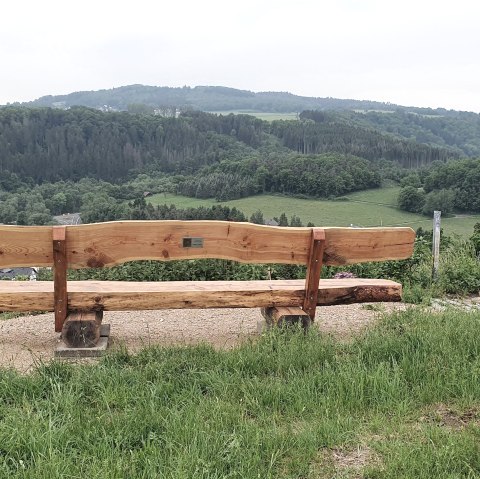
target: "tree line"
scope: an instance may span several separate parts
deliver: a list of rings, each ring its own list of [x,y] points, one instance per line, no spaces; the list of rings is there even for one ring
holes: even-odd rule
[[[480,212],[480,158],[476,159],[467,159],[434,164],[430,168],[421,170],[411,173],[403,178],[401,183],[402,187],[398,199],[399,207],[407,211],[416,212],[422,212],[429,215],[435,210],[440,210],[444,213],[450,213],[455,210],[465,212]]]
[[[183,195],[201,198],[215,198],[222,201],[270,192],[274,192],[289,195],[325,198],[340,196],[353,191],[379,187],[382,178],[378,167],[363,159],[354,156],[338,154],[302,155],[289,154],[282,157],[267,156],[259,158],[249,158],[239,161],[225,161],[204,170],[195,176],[186,179],[177,185],[177,192]]]
[[[249,217],[239,210],[221,205],[215,205],[209,208],[202,207],[194,208],[178,208],[174,205],[165,205],[154,206],[145,200],[145,195],[164,192],[171,192],[176,186],[168,176],[160,176],[152,177],[142,174],[125,183],[115,184],[86,177],[78,182],[64,181],[53,183],[46,182],[39,185],[24,182],[12,173],[0,177],[0,224],[39,225],[56,224],[54,217],[67,213],[80,212],[83,223],[131,219],[136,220],[197,220],[202,219],[236,221],[248,221],[264,225],[266,219],[259,210]],[[283,212],[278,218],[272,218],[281,226],[303,226],[301,219],[294,215],[289,220]]]

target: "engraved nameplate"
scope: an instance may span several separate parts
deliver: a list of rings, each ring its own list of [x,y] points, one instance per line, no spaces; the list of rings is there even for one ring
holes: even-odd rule
[[[204,239],[200,237],[184,237],[183,239],[182,246],[185,248],[202,248],[203,246],[203,241]]]

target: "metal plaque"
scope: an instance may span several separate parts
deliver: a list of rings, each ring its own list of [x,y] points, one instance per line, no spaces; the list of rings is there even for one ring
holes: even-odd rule
[[[203,248],[203,243],[204,239],[201,237],[184,237],[183,239],[182,246],[185,248]]]

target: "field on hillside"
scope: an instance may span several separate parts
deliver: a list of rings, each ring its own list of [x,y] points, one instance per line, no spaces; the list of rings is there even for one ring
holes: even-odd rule
[[[254,116],[262,120],[268,121],[281,120],[298,120],[298,113],[294,112],[289,113],[267,112],[256,111],[250,110],[233,110],[229,111],[212,111],[208,113],[225,115],[232,114],[238,115],[242,114]]]
[[[309,221],[318,226],[348,226],[352,225],[365,227],[380,226],[409,226],[414,228],[432,229],[432,220],[424,216],[402,211],[395,206],[399,188],[393,187],[358,192],[347,195],[350,201],[337,201],[293,198],[284,196],[268,195],[257,196],[219,203],[212,199],[203,200],[170,194],[158,194],[146,199],[153,204],[174,204],[180,208],[216,205],[220,204],[235,207],[249,216],[257,210],[262,210],[265,219],[277,217],[284,211],[289,218],[294,214],[300,217],[306,226]],[[476,222],[480,222],[480,215],[475,216],[462,216],[442,219],[442,227],[447,234],[457,234],[463,237],[469,237],[473,232],[473,227]]]

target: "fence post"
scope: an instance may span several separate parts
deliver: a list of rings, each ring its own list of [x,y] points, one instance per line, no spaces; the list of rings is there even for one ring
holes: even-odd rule
[[[440,236],[441,215],[441,211],[434,211],[433,226],[433,241],[432,246],[433,262],[432,277],[433,281],[436,281],[438,277],[439,261]]]

